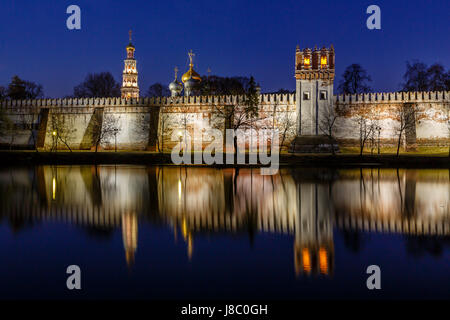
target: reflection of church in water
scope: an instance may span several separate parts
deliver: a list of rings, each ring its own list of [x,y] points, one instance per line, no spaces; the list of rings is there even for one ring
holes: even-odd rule
[[[16,185],[14,192],[9,191],[8,201],[2,201],[0,211],[10,215],[9,219],[16,221],[62,220],[79,225],[117,229],[121,228],[127,264],[133,264],[138,247],[138,223],[162,223],[174,231],[174,238],[181,234],[184,241],[189,259],[194,259],[195,239],[206,234],[246,233],[253,237],[259,233],[290,234],[293,238],[294,267],[296,274],[332,274],[334,266],[334,249],[333,230],[357,230],[373,232],[390,232],[417,235],[449,235],[449,203],[450,185],[447,170],[434,170],[429,179],[412,171],[379,170],[375,169],[330,171],[326,170],[282,170],[279,174],[271,176],[261,176],[258,169],[223,169],[176,167],[149,167],[103,166],[97,167],[43,166],[31,171],[24,169],[22,173],[12,176],[5,172],[0,172],[0,186]]]

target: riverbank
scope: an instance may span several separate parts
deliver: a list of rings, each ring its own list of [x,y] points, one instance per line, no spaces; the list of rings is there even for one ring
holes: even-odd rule
[[[94,164],[131,164],[154,165],[173,165],[170,153],[142,152],[116,152],[108,151],[99,152],[81,151],[67,152],[69,151],[55,152],[17,151],[0,151],[0,164],[5,165],[52,164],[71,165]],[[446,155],[441,154],[433,155],[427,154],[423,155],[419,154],[402,154],[398,157],[394,154],[388,154],[374,155],[366,154],[362,156],[358,154],[339,154],[335,155],[327,154],[299,154],[281,153],[279,159],[280,166],[300,166],[323,167],[344,167],[348,166],[357,167],[401,167],[424,168],[450,168],[450,158]],[[247,164],[241,165],[217,164],[212,167],[243,167],[250,166]]]

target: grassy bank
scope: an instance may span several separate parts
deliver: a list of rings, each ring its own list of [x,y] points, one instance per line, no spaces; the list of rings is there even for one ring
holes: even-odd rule
[[[294,154],[284,153],[280,154],[279,162],[281,166],[298,166],[333,167],[353,166],[398,167],[450,168],[450,159],[447,153],[429,154],[412,153],[402,154],[398,157],[394,154],[385,154],[377,155],[365,154],[361,157],[358,153],[343,152],[334,156],[330,154]],[[169,165],[173,164],[170,153],[140,152],[133,151],[127,152],[119,152],[105,151],[96,153],[88,151],[60,152],[39,152],[27,150],[25,151],[0,151],[0,164],[6,165],[63,164],[71,165],[90,164],[137,164],[150,165],[165,164]],[[229,166],[235,165],[214,165],[214,167]]]

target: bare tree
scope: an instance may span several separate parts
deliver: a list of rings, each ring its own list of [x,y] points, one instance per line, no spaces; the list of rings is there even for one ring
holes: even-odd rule
[[[450,158],[450,103],[446,102],[448,103],[445,103],[445,107],[447,111],[447,123],[448,139],[448,145],[449,151],[448,149],[449,155]]]
[[[397,134],[397,151],[396,153],[398,157],[402,138],[406,131],[414,129],[415,125],[416,117],[416,104],[412,103],[404,103],[394,106],[394,119],[397,120],[397,125],[395,129]]]
[[[356,120],[359,128],[359,136],[360,156],[364,155],[363,154],[364,148],[367,141],[369,139],[376,127],[373,117],[372,112],[365,107],[361,106],[357,112]]]
[[[7,93],[8,98],[12,100],[27,99],[31,99],[42,98],[44,94],[42,85],[29,81],[21,80],[17,75],[12,78],[11,82],[8,86]]]
[[[163,108],[161,108],[160,119],[160,132],[159,136],[161,140],[161,142],[159,142],[159,139],[157,139],[158,143],[158,149],[160,153],[164,153],[164,139],[165,131],[167,130],[169,119],[169,115],[166,113],[165,113]]]
[[[0,101],[5,99],[7,96],[7,91],[5,87],[1,86],[0,87]]]
[[[338,86],[338,91],[344,94],[352,94],[370,92],[371,88],[367,83],[372,81],[371,77],[368,75],[367,71],[358,64],[352,64],[345,69],[344,73],[340,82]]]
[[[259,96],[256,84],[253,77],[251,76],[245,93],[242,105],[236,104],[220,106],[216,105],[213,106],[212,112],[215,117],[223,119],[225,125],[225,129],[232,129],[235,131],[242,128],[253,128],[255,125],[255,119],[259,120]],[[235,133],[233,138],[234,154],[237,155],[237,137]]]
[[[448,150],[449,154],[449,158],[450,156],[450,119],[447,120],[448,137],[448,139],[449,143],[448,141],[449,152]]]
[[[433,64],[429,68],[425,63],[418,61],[414,61],[411,63],[406,61],[406,71],[403,77],[405,81],[402,85],[404,91],[443,91],[450,89],[449,83],[450,84],[449,80],[450,72],[445,70],[444,66],[438,63]]]
[[[8,116],[4,110],[5,109],[0,109],[0,134],[5,137],[9,137],[9,149],[11,149],[14,142],[15,135],[16,131],[16,125]]]
[[[100,73],[88,74],[83,82],[74,88],[74,97],[120,97],[120,84],[114,79],[113,75],[109,72],[102,72]]]
[[[371,119],[372,130],[370,136],[370,151],[372,155],[375,148],[378,148],[378,154],[380,154],[380,143],[379,139],[381,130],[378,119]]]
[[[279,128],[281,134],[281,138],[280,147],[282,148],[285,142],[287,136],[291,134],[294,135],[295,133],[295,120],[292,116],[291,112],[290,112],[286,110],[286,111],[281,119],[278,123],[277,127]]]
[[[20,114],[20,122],[21,126],[24,130],[28,131],[32,140],[33,144],[33,148],[34,148],[36,152],[38,152],[36,140],[36,121],[38,117],[36,113],[33,113],[29,114]]]
[[[149,142],[152,127],[150,123],[151,115],[149,114],[137,114],[135,115],[135,119],[133,122],[133,126],[132,126],[130,131],[134,132],[135,142],[141,144],[145,144]],[[116,131],[114,135],[115,143],[115,149],[117,149],[116,142],[117,135],[120,131]]]
[[[98,113],[93,115],[94,119],[93,120],[94,125],[93,128],[93,140],[95,147],[95,151],[97,154],[99,145],[111,139],[117,135],[121,130],[119,123],[119,118],[111,114]]]
[[[154,83],[148,88],[147,95],[149,97],[157,97],[170,96],[171,93],[169,89],[165,86],[160,83]]]
[[[71,126],[64,121],[64,115],[52,114],[52,120],[51,133],[53,137],[54,141],[53,149],[57,150],[58,141],[60,141],[68,148],[71,153],[72,149],[70,148],[69,141],[73,138],[73,134],[78,130]]]
[[[322,112],[319,123],[319,129],[322,134],[326,136],[330,139],[334,140],[334,126],[338,117],[338,113],[334,109],[332,105],[331,107],[324,110]],[[332,154],[335,155],[335,150],[333,145],[332,144],[331,151],[332,149]]]
[[[236,130],[244,128],[251,128],[253,124],[253,120],[254,114],[246,105],[241,106],[239,105],[226,105],[222,106],[214,105],[213,108],[213,116],[223,119],[225,125],[224,129],[233,129],[235,133]],[[236,133],[233,138],[234,153],[237,154],[237,138]]]

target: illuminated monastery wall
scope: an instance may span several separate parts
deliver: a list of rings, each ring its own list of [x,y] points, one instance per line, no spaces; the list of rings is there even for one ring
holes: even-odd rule
[[[437,145],[446,146],[450,137],[449,113],[450,115],[450,91],[444,92],[411,92],[375,93],[351,95],[341,95],[335,96],[334,104],[340,116],[336,121],[336,129],[335,133],[336,137],[341,144],[358,145],[359,137],[359,126],[357,122],[358,115],[357,114],[359,110],[363,109],[368,118],[376,120],[381,128],[380,136],[382,144],[395,144],[395,141],[398,136],[396,130],[398,123],[395,119],[395,107],[405,103],[413,103],[417,105],[416,124],[416,140],[418,145]]]
[[[221,107],[234,104],[243,104],[244,96],[210,96],[194,97],[180,97],[144,98],[127,100],[119,98],[49,99],[14,101],[4,101],[2,107],[7,115],[18,127],[14,132],[13,146],[33,146],[32,132],[24,127],[32,122],[34,129],[34,134],[38,147],[50,150],[56,146],[53,131],[60,131],[67,139],[68,145],[73,149],[91,150],[95,147],[93,129],[96,124],[96,113],[102,115],[104,127],[108,119],[113,118],[120,130],[116,136],[118,149],[127,150],[157,150],[157,144],[166,151],[170,151],[173,146],[178,143],[178,139],[172,140],[172,134],[186,131],[193,138],[195,129],[203,133],[204,146],[209,144],[211,140],[208,129],[212,128],[221,130],[225,129],[225,120],[214,114],[215,106]],[[273,125],[274,106],[276,105],[275,124],[282,128],[284,119],[288,115],[295,123],[295,94],[290,94],[278,95],[261,95],[260,113],[261,119],[255,122],[256,127],[271,129]],[[101,143],[100,148],[105,149],[114,149],[115,145],[114,135],[110,137]],[[285,145],[288,145],[295,135],[295,126],[286,129]],[[0,143],[8,145],[11,140],[10,135],[0,136]],[[58,149],[68,149],[62,141],[58,140]]]
[[[168,152],[179,140],[172,141],[171,136],[186,132],[193,137],[194,129],[203,132],[204,146],[209,144],[212,139],[207,129],[215,128],[223,130],[226,122],[213,111],[218,107],[243,104],[244,96],[192,96],[182,97],[143,98],[127,100],[118,98],[43,99],[37,100],[3,101],[1,108],[16,125],[14,131],[0,137],[0,144],[20,147],[33,145],[32,131],[27,129],[31,124],[38,148],[50,150],[56,146],[53,134],[55,127],[61,132],[65,132],[67,142],[71,148],[88,150],[94,148],[93,131],[97,119],[103,119],[103,125],[112,119],[120,129],[116,136],[118,149],[127,150],[157,150],[158,146]],[[391,144],[395,142],[397,122],[394,118],[393,111],[396,105],[408,102],[416,103],[419,113],[416,122],[416,140],[419,145],[445,145],[449,138],[448,120],[450,97],[450,92],[437,92],[377,93],[354,95],[334,96],[333,103],[340,116],[336,121],[335,136],[342,145],[359,145],[359,127],[357,121],[357,111],[362,108],[376,118],[381,129],[380,137],[383,144]],[[285,148],[289,145],[296,133],[295,123],[297,116],[295,94],[261,94],[260,99],[260,119],[254,123],[257,129],[271,129],[273,125],[280,130],[280,138],[285,131]],[[100,149],[114,149],[115,139],[112,135],[100,145]],[[68,149],[62,142],[58,141],[57,149]],[[288,117],[292,125],[286,125]]]

